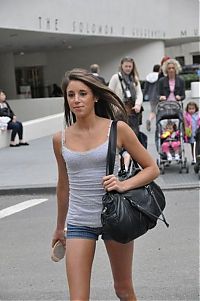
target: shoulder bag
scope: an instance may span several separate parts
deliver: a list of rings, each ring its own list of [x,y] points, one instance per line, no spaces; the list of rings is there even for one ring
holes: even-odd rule
[[[116,241],[122,243],[127,243],[139,237],[144,234],[150,229],[155,227],[158,219],[162,220],[166,225],[167,227],[169,226],[162,212],[164,209],[166,204],[164,195],[160,187],[154,182],[152,182],[147,185],[138,188],[132,189],[122,193],[115,191],[106,192],[102,199],[103,206],[101,215],[101,219],[103,230],[107,233]],[[111,127],[107,156],[106,175],[112,174],[114,169],[116,149],[117,129],[117,122],[113,120]],[[142,170],[136,169],[134,174],[131,175],[131,177]],[[162,215],[162,219],[158,216]]]

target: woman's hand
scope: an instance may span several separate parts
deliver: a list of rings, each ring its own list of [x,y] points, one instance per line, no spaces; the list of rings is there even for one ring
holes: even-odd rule
[[[181,100],[181,96],[180,95],[176,95],[176,100],[179,101]]]
[[[14,115],[12,119],[12,122],[16,122],[17,121],[17,117]]]
[[[62,230],[56,229],[53,235],[52,242],[52,248],[58,240],[59,241],[63,244],[64,248],[65,247],[66,243],[66,240],[64,236],[64,229]]]
[[[160,96],[160,101],[165,101],[166,100],[166,96]]]
[[[133,110],[137,113],[139,113],[141,109],[141,105],[136,104],[132,109]]]
[[[102,182],[103,186],[106,191],[112,191],[114,190],[120,192],[124,192],[125,190],[124,191],[124,186],[123,181],[119,181],[117,177],[116,176],[112,174],[113,175],[108,175],[103,177],[103,181]]]

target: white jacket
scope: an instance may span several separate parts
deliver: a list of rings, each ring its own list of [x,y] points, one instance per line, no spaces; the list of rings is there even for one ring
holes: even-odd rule
[[[109,88],[115,92],[119,98],[123,101],[124,96],[123,93],[120,80],[119,81],[118,73],[112,76],[109,83]],[[136,93],[136,98],[135,105],[140,105],[141,107],[143,100],[143,94],[141,88],[141,87],[139,80],[137,85],[134,84],[135,89]]]

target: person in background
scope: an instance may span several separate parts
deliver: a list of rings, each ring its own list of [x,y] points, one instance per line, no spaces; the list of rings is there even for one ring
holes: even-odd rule
[[[158,96],[160,101],[167,101],[165,100],[172,101],[181,101],[185,99],[185,84],[183,79],[178,75],[181,70],[181,67],[178,61],[174,59],[170,59],[166,61],[165,61],[162,68],[163,72],[165,76],[159,79],[158,84]]]
[[[197,129],[200,127],[200,119],[199,108],[196,102],[191,101],[187,103],[184,114],[184,120],[185,130],[186,142],[190,143],[191,146],[192,160],[191,164],[194,165],[196,162],[196,160],[194,156],[194,143],[196,138],[195,137]]]
[[[17,120],[17,118],[10,106],[6,100],[6,95],[4,91],[2,90],[0,90],[0,116],[9,117],[10,119],[7,124],[7,130],[12,130],[11,135],[10,147],[26,146],[30,144],[26,142],[23,139],[23,126],[21,122]],[[15,142],[15,138],[17,134],[19,137],[19,142],[17,145]]]
[[[98,64],[92,64],[90,67],[90,69],[91,73],[97,77],[104,85],[108,85],[107,84],[105,80],[102,76],[99,75],[100,71],[100,68]]]
[[[55,83],[53,85],[53,89],[51,95],[51,97],[59,97],[63,96],[61,88]]]
[[[152,72],[147,75],[143,91],[144,99],[146,98],[150,103],[150,113],[148,118],[146,122],[146,126],[148,132],[149,131],[151,130],[151,121],[155,118],[156,114],[156,107],[158,103],[158,93],[157,88],[158,78],[160,67],[158,64],[153,66],[153,72]]]
[[[158,78],[158,80],[163,77],[164,77],[163,70],[162,69],[163,65],[165,62],[166,61],[171,58],[168,56],[164,56],[161,61],[160,64],[160,68]]]
[[[113,75],[110,80],[109,84],[109,88],[113,90],[123,102],[125,106],[128,116],[128,123],[138,137],[139,135],[139,128],[142,123],[142,110],[143,96],[139,79],[139,75],[137,70],[136,65],[133,59],[125,57],[120,62],[119,72]],[[131,158],[127,151],[123,153],[124,159],[124,163],[126,172],[129,172],[130,160]]]
[[[131,128],[123,121],[117,121],[117,151],[124,147],[142,167],[142,171],[130,179],[119,181],[117,174],[118,170],[118,159],[115,163],[114,174],[105,176],[109,133],[112,120],[117,120],[119,115],[126,121],[127,117],[123,103],[112,90],[100,82],[98,78],[85,70],[76,69],[67,72],[63,80],[62,88],[64,96],[66,127],[63,132],[56,133],[53,138],[53,145],[58,167],[57,200],[57,223],[52,242],[52,248],[58,240],[66,247],[66,270],[69,288],[70,300],[89,300],[91,275],[97,239],[102,236],[110,262],[116,295],[121,300],[136,301],[132,278],[132,267],[134,244],[133,240],[125,245],[115,241],[103,230],[101,222],[102,198],[106,191],[124,191],[144,185],[150,182],[158,176],[159,170],[154,160],[138,140]]]

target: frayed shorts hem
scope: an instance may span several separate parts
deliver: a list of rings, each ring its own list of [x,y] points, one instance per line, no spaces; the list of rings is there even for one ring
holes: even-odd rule
[[[67,224],[67,228],[65,232],[65,238],[67,239],[71,239],[76,238],[85,239],[98,240],[98,239],[100,235],[103,240],[112,240],[112,239],[108,233],[103,232],[103,228],[101,227],[94,227],[96,228],[85,226],[79,226],[75,225]]]

